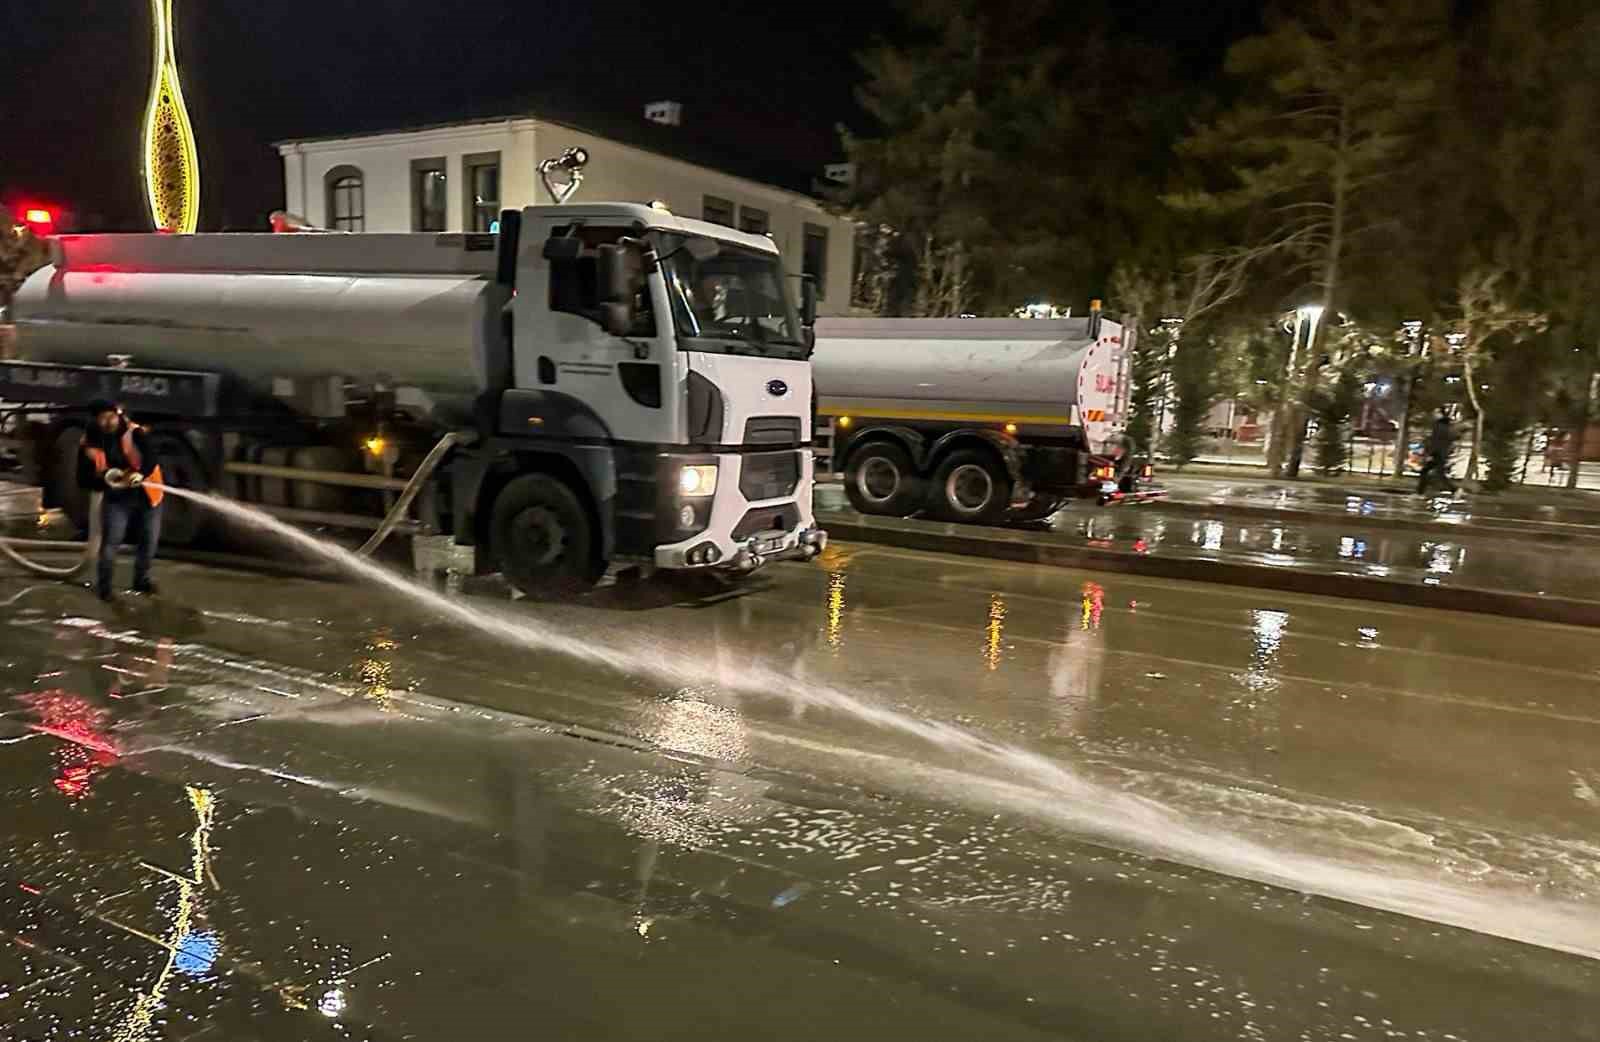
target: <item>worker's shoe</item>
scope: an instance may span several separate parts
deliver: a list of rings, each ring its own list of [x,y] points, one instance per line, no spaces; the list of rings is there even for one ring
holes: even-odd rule
[[[114,593],[109,586],[97,586],[96,591],[97,597],[102,601],[108,603],[114,602],[116,598]]]
[[[133,592],[140,594],[151,596],[157,595],[159,591],[157,585],[151,580],[147,578],[142,580],[136,580],[132,587]]]

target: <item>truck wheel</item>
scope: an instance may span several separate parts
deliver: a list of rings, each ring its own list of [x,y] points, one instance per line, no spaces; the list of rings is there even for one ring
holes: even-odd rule
[[[851,452],[844,476],[846,494],[854,509],[863,514],[905,517],[919,507],[919,483],[909,454],[897,444],[887,441],[874,441]]]
[[[1003,464],[991,454],[977,449],[962,449],[951,453],[943,459],[934,472],[930,509],[936,516],[944,520],[965,523],[987,523],[1000,518],[1008,509],[1011,490],[1011,479]]]
[[[77,471],[84,431],[77,427],[67,427],[60,431],[51,446],[49,459],[43,477],[43,484],[50,503],[59,507],[80,532],[88,532],[88,504],[89,494],[78,486]]]
[[[587,591],[604,575],[603,564],[596,558],[593,527],[587,510],[572,489],[556,478],[540,474],[518,476],[503,488],[494,502],[490,529],[492,553],[505,575],[526,596],[540,598],[568,596]]]
[[[201,463],[188,444],[179,437],[169,434],[156,434],[150,439],[166,485],[201,492],[208,491],[209,485]],[[207,509],[191,501],[170,495],[163,498],[161,526],[161,544],[183,548],[196,543],[205,535],[210,518]]]

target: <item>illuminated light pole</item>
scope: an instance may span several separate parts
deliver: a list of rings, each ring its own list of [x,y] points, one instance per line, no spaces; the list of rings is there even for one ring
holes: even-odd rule
[[[199,166],[192,127],[183,100],[176,61],[171,0],[150,0],[154,23],[154,67],[144,124],[143,143],[143,172],[152,222],[157,230],[187,234],[196,231],[199,209]]]

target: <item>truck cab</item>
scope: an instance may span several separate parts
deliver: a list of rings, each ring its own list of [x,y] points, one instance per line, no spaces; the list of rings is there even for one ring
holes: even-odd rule
[[[802,282],[801,308],[793,306],[773,240],[635,204],[599,203],[528,207],[501,248],[516,250],[514,295],[507,309],[512,357],[508,384],[498,397],[494,442],[504,452],[557,450],[583,474],[595,497],[604,559],[647,559],[659,568],[755,568],[768,559],[814,555],[824,543],[811,511],[811,290]],[[514,522],[497,512],[489,529],[495,543],[515,541],[513,528],[546,525],[548,516],[532,507]]]

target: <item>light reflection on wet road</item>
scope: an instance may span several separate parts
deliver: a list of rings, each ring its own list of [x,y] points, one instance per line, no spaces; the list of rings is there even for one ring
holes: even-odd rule
[[[15,1039],[592,1037],[625,1038],[1598,1039],[1600,964],[1588,959],[1115,850],[1130,835],[1085,837],[1071,826],[1073,811],[987,767],[815,708],[704,689],[672,690],[496,645],[360,589],[169,566],[165,601],[102,614],[82,592],[44,585],[20,597],[0,628],[0,783],[8,824],[0,851],[0,1022]],[[744,595],[678,600],[649,590],[546,611],[591,634],[649,633],[703,649],[717,672],[772,662],[920,718],[954,722],[1049,755],[1103,788],[1174,808],[1225,850],[1234,834],[1368,873],[1438,877],[1490,933],[1517,934],[1542,906],[1561,910],[1561,946],[1600,953],[1599,636],[1558,627],[841,546],[812,568],[777,568]]]

